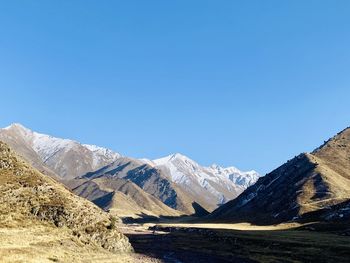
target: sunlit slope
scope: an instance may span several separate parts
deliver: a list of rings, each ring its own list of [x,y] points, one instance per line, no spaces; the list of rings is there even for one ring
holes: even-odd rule
[[[87,200],[76,196],[59,183],[34,169],[27,163],[19,158],[6,144],[0,142],[0,225],[2,229],[20,229],[45,228],[47,233],[56,233],[69,239],[73,246],[83,247],[86,245],[87,249],[98,249],[103,248],[107,251],[116,253],[121,252],[127,252],[132,250],[127,238],[115,228],[115,222],[117,218],[113,219],[99,208]]]

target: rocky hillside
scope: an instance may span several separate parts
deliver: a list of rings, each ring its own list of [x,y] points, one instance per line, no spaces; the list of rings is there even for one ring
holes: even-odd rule
[[[104,249],[115,253],[122,252],[128,252],[132,250],[131,246],[127,238],[116,229],[115,224],[116,218],[112,218],[106,213],[90,202],[73,194],[56,181],[32,168],[29,164],[22,160],[14,153],[10,149],[6,144],[0,142],[0,224],[2,228],[29,228],[35,226],[44,226],[48,227],[49,231],[62,231],[67,233],[67,239],[71,240],[78,246],[83,246],[99,248],[103,247]]]
[[[159,200],[169,207],[188,214],[193,214],[199,211],[200,209],[201,213],[203,209],[193,205],[194,201],[179,189],[177,185],[171,182],[161,171],[141,162],[141,161],[129,158],[120,158],[111,164],[106,166],[95,172],[88,173],[78,179],[67,182],[67,185],[71,187],[79,195],[93,196],[93,193],[88,193],[88,189],[83,192],[80,190],[86,187],[86,181],[93,182],[103,188],[108,188],[114,191],[118,190],[118,185],[120,184],[120,180],[125,181],[129,181],[136,185],[145,192],[144,196],[151,195]],[[83,182],[84,186],[79,186],[79,182]]]
[[[245,221],[260,224],[271,224],[294,220],[299,221],[312,221],[316,220],[333,221],[340,221],[350,219],[350,128],[344,130],[328,141],[310,154],[306,153],[300,155],[294,158],[262,178],[260,178],[256,184],[250,187],[237,198],[229,202],[216,210],[211,214],[210,218],[222,221],[238,222]]]
[[[138,186],[130,180],[119,179],[115,178],[102,177],[91,180],[88,180],[72,190],[80,196],[85,198],[93,202],[100,207],[114,215],[125,218],[126,217],[138,218],[148,216],[156,217],[163,216],[180,216],[181,214],[179,211],[172,209],[153,196],[144,191]]]
[[[120,158],[113,163],[102,168],[95,172],[91,172],[79,178],[94,181],[99,178],[106,178],[109,182],[122,179],[129,180],[149,194],[155,197],[171,208],[175,209],[187,214],[192,214],[203,215],[229,200],[237,196],[248,186],[254,183],[260,176],[256,173],[251,172],[245,173],[241,172],[237,169],[225,169],[215,166],[206,168],[201,166],[192,160],[180,154],[175,154],[164,158],[152,161],[148,160],[138,160],[130,158]],[[73,179],[68,185],[79,186]],[[82,192],[74,190],[78,195]]]

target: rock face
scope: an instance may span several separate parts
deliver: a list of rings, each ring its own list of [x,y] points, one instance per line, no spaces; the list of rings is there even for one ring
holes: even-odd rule
[[[298,221],[311,221],[315,220],[328,221],[337,221],[348,220],[350,217],[350,129],[347,128],[328,141],[310,154],[306,153],[299,155],[262,178],[260,178],[256,184],[250,187],[236,199],[227,203],[213,212],[209,217],[220,221],[239,222],[245,221],[257,224],[272,224],[295,220]]]
[[[14,154],[6,144],[0,142],[0,223],[2,227],[21,228],[29,226],[46,224],[54,228],[69,229],[71,234],[71,238],[77,242],[91,246],[102,247],[111,252],[126,252],[133,251],[128,239],[115,228],[115,222],[116,218],[112,218],[95,205],[84,199],[76,196],[59,183],[34,169],[27,163]]]

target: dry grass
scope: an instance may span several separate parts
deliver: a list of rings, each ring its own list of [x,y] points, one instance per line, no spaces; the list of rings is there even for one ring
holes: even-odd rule
[[[321,232],[301,230],[300,225],[292,224],[287,224],[272,226],[255,226],[248,224],[161,224],[157,230],[165,231],[158,240],[163,240],[163,244],[168,244],[168,250],[176,251],[180,255],[185,251],[213,256],[221,258],[222,262],[229,262],[237,258],[250,259],[259,262],[318,262],[335,262],[333,263],[347,262],[350,257],[350,237],[344,236],[330,232]],[[147,248],[147,244],[151,243],[151,239],[158,238],[151,235],[140,235],[131,239],[138,244],[133,244],[137,248]],[[164,249],[162,246],[158,249]]]
[[[112,262],[107,258],[113,258],[113,262],[125,262],[126,253],[132,250],[129,240],[115,228],[111,228],[112,222],[109,215],[90,202],[71,193],[62,185],[35,170],[17,156],[4,144],[0,142],[0,255],[0,262],[81,262]]]
[[[18,228],[0,228],[0,262],[39,262],[87,262],[133,262],[132,256],[128,254],[119,254],[117,255],[109,252],[104,249],[84,244],[77,239],[73,237],[71,231],[66,228],[55,228],[48,226],[32,226],[34,227]]]

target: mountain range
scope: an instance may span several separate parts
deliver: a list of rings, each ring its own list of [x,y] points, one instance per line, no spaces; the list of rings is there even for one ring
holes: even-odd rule
[[[253,171],[242,172],[234,167],[223,168],[217,165],[206,167],[179,153],[153,160],[131,158],[102,147],[84,144],[71,140],[57,138],[31,131],[18,123],[0,130],[0,188],[1,262],[72,262],[132,262],[155,262],[150,256],[165,260],[176,251],[176,258],[171,257],[169,261],[177,261],[184,253],[191,252],[184,262],[190,262],[204,255],[204,262],[221,262],[221,258],[231,262],[239,255],[261,262],[290,261],[304,262],[325,257],[326,262],[347,262],[348,257],[347,236],[349,236],[350,204],[350,128],[345,129],[310,153],[301,153],[263,177]],[[157,223],[149,229],[147,224],[136,224],[146,222]]]
[[[176,216],[180,214],[193,214],[202,215],[212,211],[219,206],[236,197],[261,177],[256,171],[243,172],[234,167],[223,168],[215,164],[205,168],[182,154],[173,154],[166,157],[154,160],[130,158],[106,148],[81,143],[67,139],[62,139],[32,131],[20,124],[13,124],[0,130],[0,140],[6,142],[13,149],[37,169],[61,182],[78,194],[94,202],[104,209],[108,209],[117,213],[133,215],[138,214]],[[114,200],[125,200],[118,203]]]
[[[13,124],[8,127],[0,130],[0,140],[5,142],[39,171],[66,185],[74,193],[91,201],[103,209],[120,217],[165,216],[177,217],[184,215],[206,216],[208,220],[227,222],[250,222],[254,224],[275,224],[292,221],[306,222],[314,220],[329,221],[340,221],[350,218],[350,128],[345,129],[310,153],[301,153],[262,178],[256,171],[243,172],[234,167],[223,168],[217,165],[206,167],[179,153],[153,160],[132,158],[102,147],[80,143],[73,140],[58,138],[32,131],[19,124]]]

